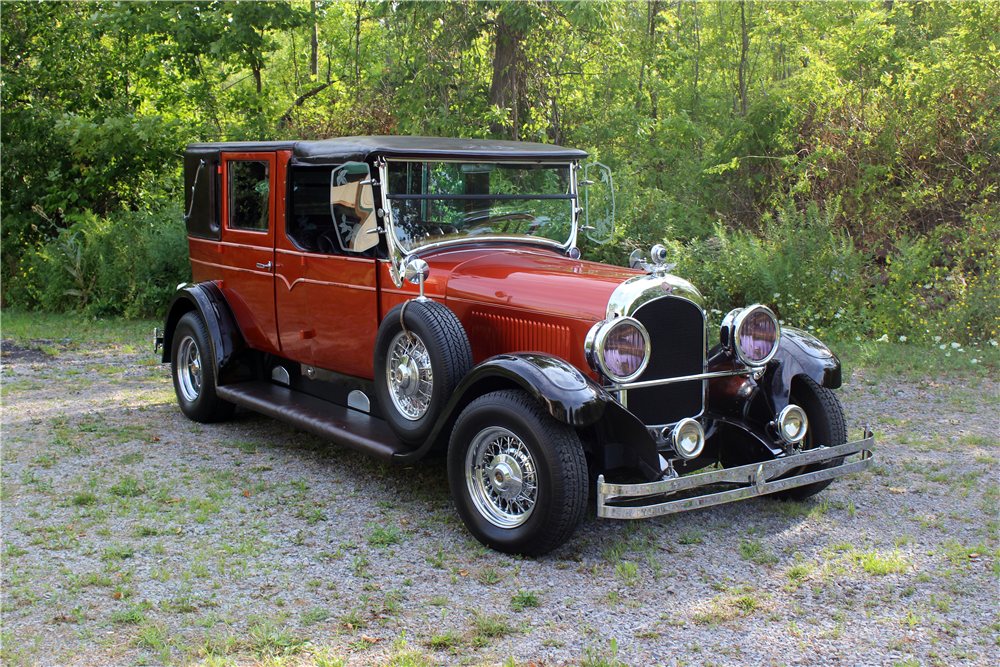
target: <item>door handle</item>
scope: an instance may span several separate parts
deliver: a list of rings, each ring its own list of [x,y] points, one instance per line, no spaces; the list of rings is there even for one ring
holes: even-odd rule
[[[272,262],[268,261],[270,262],[264,263],[258,263],[256,264],[257,268],[258,268],[270,271],[272,268]]]

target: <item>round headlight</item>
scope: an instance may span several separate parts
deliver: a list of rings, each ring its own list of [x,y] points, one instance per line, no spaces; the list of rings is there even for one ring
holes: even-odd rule
[[[761,305],[753,305],[736,314],[732,327],[734,348],[740,360],[744,363],[751,366],[760,366],[766,364],[776,353],[780,336],[780,328],[776,317],[770,309]]]
[[[779,435],[786,443],[793,444],[800,442],[805,437],[808,427],[808,420],[803,410],[798,405],[790,404],[779,413],[775,423],[775,427]]]
[[[629,382],[639,376],[645,369],[650,355],[648,334],[640,322],[630,317],[621,317],[598,323],[589,331],[586,342],[586,355],[591,367],[617,383]]]
[[[675,426],[671,435],[671,443],[676,453],[686,459],[694,459],[700,455],[705,445],[705,436],[704,431],[699,422],[690,418],[685,418]]]

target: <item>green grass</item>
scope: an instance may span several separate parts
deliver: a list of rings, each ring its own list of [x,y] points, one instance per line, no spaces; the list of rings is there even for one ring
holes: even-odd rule
[[[427,641],[427,646],[435,650],[445,650],[459,646],[464,642],[462,636],[453,630],[449,630],[442,634],[432,635]]]
[[[254,623],[248,630],[249,648],[258,658],[295,655],[302,652],[308,642],[307,638],[301,637],[293,633],[287,628],[277,626],[273,621],[265,620]]]
[[[516,632],[516,628],[510,625],[505,617],[501,615],[492,615],[477,613],[472,620],[474,631],[473,644],[480,647],[488,645],[490,639],[499,638]]]
[[[761,565],[772,565],[778,562],[778,558],[767,552],[763,544],[758,540],[748,540],[739,545],[740,554],[743,559],[751,561]]]
[[[854,554],[855,560],[862,568],[866,572],[873,575],[880,576],[905,571],[909,564],[907,560],[897,551],[886,554],[875,551],[871,551]]]
[[[331,613],[328,609],[320,608],[313,608],[302,613],[300,617],[300,623],[304,626],[320,623],[331,617]]]
[[[538,595],[532,591],[522,591],[520,590],[512,596],[511,603],[512,608],[516,611],[521,611],[525,608],[532,607],[532,608],[540,606],[540,601]]]
[[[403,542],[403,536],[399,528],[393,525],[382,526],[371,524],[372,531],[367,538],[368,543],[373,546],[382,548]]]
[[[163,321],[158,319],[131,320],[115,318],[89,318],[79,313],[18,312],[5,309],[3,315],[3,337],[14,340],[15,344],[22,346],[37,340],[55,340],[59,347],[76,348],[81,346],[113,348],[131,346],[137,350],[149,350],[152,357],[152,339],[153,327],[163,327]]]
[[[1000,368],[1000,348],[994,348],[985,342],[975,346],[963,346],[964,352],[959,354],[953,349],[941,350],[936,345],[867,342],[824,340],[837,354],[845,368],[844,377],[850,377],[850,373],[856,370],[865,370],[881,374],[899,375],[917,380],[929,377],[940,377],[945,375],[953,377],[988,377],[991,373],[994,377]],[[975,358],[980,362],[972,365],[971,358]],[[953,353],[949,356],[944,355],[949,351]]]

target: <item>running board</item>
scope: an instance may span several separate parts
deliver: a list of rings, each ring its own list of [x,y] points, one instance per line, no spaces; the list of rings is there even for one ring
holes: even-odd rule
[[[385,461],[410,453],[412,449],[398,439],[384,420],[284,387],[263,381],[250,381],[216,387],[220,398],[280,420],[323,438]]]

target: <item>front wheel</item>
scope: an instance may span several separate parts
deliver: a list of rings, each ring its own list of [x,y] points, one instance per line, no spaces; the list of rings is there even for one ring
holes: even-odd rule
[[[808,420],[808,430],[800,448],[804,451],[822,446],[829,447],[847,443],[847,429],[845,415],[840,401],[832,390],[821,386],[807,376],[799,376],[793,381],[790,401],[803,409]],[[802,500],[818,493],[831,484],[832,480],[826,480],[790,489],[774,494],[779,498],[790,500]],[[842,458],[823,463],[807,466],[794,470],[789,474],[796,475],[803,474],[839,465],[843,462]]]
[[[575,431],[551,416],[524,391],[505,390],[483,395],[465,408],[455,425],[448,450],[448,473],[451,490],[458,511],[469,531],[482,543],[498,551],[537,557],[557,548],[572,536],[583,517],[588,491],[587,467],[582,446]]]
[[[207,423],[227,420],[233,415],[235,405],[219,398],[216,392],[216,376],[214,359],[210,341],[204,322],[196,312],[188,312],[180,319],[173,333],[171,363],[173,382],[179,406],[184,414],[193,421]]]

